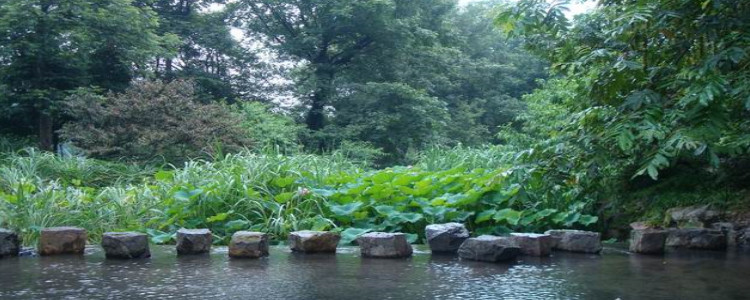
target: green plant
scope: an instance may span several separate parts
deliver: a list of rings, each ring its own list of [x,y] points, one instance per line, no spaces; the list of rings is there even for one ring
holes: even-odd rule
[[[222,152],[237,152],[250,145],[249,133],[241,126],[241,118],[224,107],[216,104],[202,104],[197,102],[192,83],[184,81],[173,81],[168,83],[156,82],[137,82],[124,93],[101,96],[86,90],[80,90],[68,99],[67,112],[75,120],[65,124],[60,132],[62,138],[85,150],[86,154],[98,158],[113,158],[142,161],[159,160],[176,163],[192,158],[199,158],[214,155],[222,156]]]

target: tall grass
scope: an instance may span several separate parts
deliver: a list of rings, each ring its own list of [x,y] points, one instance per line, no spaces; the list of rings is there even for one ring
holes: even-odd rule
[[[488,146],[476,148],[461,146],[457,146],[452,148],[434,147],[422,151],[417,154],[415,166],[423,170],[432,171],[438,171],[447,170],[458,167],[462,167],[468,169],[476,169],[480,168],[489,169],[495,169],[507,167],[513,159],[514,151],[508,151],[505,146],[499,145],[495,146]]]
[[[62,157],[34,150],[9,155],[0,160],[0,225],[18,230],[23,234],[25,244],[34,244],[42,227],[69,225],[86,228],[94,242],[107,230],[148,230],[153,235],[170,234],[180,227],[210,227],[221,240],[234,230],[250,228],[269,232],[281,238],[293,230],[309,228],[317,224],[332,224],[321,216],[324,199],[306,191],[324,182],[329,176],[343,172],[350,173],[360,172],[359,167],[340,156],[297,155],[293,156],[263,155],[246,153],[230,155],[211,161],[191,161],[178,168],[171,165],[160,169],[74,157]]]

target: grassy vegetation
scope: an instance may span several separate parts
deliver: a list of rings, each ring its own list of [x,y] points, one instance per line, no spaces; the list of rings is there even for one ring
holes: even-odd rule
[[[93,241],[97,241],[103,232],[114,230],[132,230],[148,232],[156,243],[172,242],[174,232],[181,227],[209,227],[217,237],[217,243],[226,243],[232,232],[239,230],[257,230],[271,233],[275,238],[282,239],[291,231],[305,229],[332,230],[342,231],[346,242],[367,231],[378,230],[408,232],[416,241],[428,222],[463,221],[479,233],[500,233],[515,230],[539,231],[550,227],[583,226],[594,223],[597,218],[583,214],[584,206],[559,202],[542,206],[523,197],[521,187],[509,180],[506,168],[465,168],[466,163],[475,153],[451,163],[446,161],[432,162],[425,158],[418,164],[425,167],[398,167],[379,170],[367,170],[337,154],[327,156],[303,155],[288,156],[245,153],[227,156],[213,161],[190,161],[179,167],[155,168],[74,157],[62,157],[32,149],[5,156],[0,163],[0,224],[21,231],[25,244],[34,244],[42,227],[72,225],[87,228]],[[437,170],[440,163],[447,168]]]

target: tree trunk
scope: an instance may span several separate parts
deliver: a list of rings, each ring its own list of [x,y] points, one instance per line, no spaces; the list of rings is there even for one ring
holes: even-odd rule
[[[307,127],[311,130],[316,131],[322,129],[325,125],[325,106],[328,104],[333,91],[334,72],[330,67],[324,66],[318,66],[315,71],[316,77],[316,88],[311,98],[311,107],[306,119]]]
[[[40,112],[39,119],[39,145],[40,149],[48,151],[54,151],[53,130],[53,120],[51,116],[48,112]]]

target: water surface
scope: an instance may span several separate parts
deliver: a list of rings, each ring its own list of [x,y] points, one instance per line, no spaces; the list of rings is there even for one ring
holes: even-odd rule
[[[152,246],[152,259],[131,261],[105,260],[102,251],[97,248],[87,249],[86,256],[25,257],[0,260],[0,299],[267,299],[624,299],[750,299],[750,254],[741,252],[681,251],[659,256],[632,255],[616,249],[605,249],[603,256],[557,252],[550,258],[520,258],[518,262],[497,264],[463,261],[451,256],[433,256],[419,246],[411,259],[364,259],[359,257],[357,248],[340,248],[338,255],[302,255],[290,253],[285,247],[273,247],[269,258],[257,260],[237,260],[227,258],[226,247],[216,247],[210,255],[177,257],[170,246]]]

